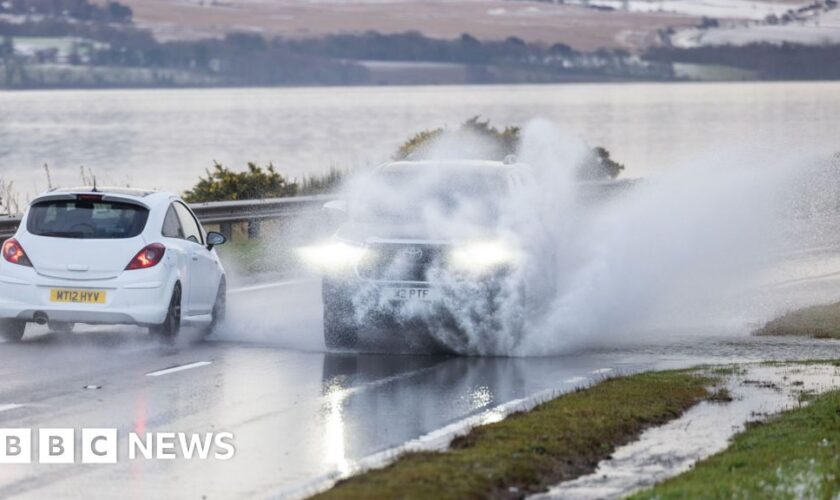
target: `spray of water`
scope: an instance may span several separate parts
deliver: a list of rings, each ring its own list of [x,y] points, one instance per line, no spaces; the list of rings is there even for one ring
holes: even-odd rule
[[[518,265],[502,274],[482,275],[453,272],[448,263],[433,263],[428,275],[445,299],[432,309],[407,302],[391,312],[384,337],[414,341],[413,328],[422,323],[436,343],[461,354],[533,356],[552,355],[589,347],[670,337],[680,332],[747,334],[748,322],[765,319],[800,303],[785,292],[764,293],[761,287],[769,281],[787,279],[779,274],[787,258],[840,247],[837,163],[816,161],[768,147],[731,147],[691,158],[657,175],[632,183],[608,196],[590,196],[603,188],[581,181],[580,170],[591,150],[583,141],[549,121],[535,120],[523,129],[518,159],[529,166],[532,179],[512,191],[496,191],[492,182],[447,169],[430,168],[402,183],[379,175],[359,174],[346,185],[345,197],[350,200],[367,200],[367,212],[340,231],[341,237],[363,241],[371,236],[454,242],[500,240],[516,254]],[[497,153],[488,139],[459,132],[443,135],[424,152],[425,158],[441,160],[482,157]],[[381,327],[381,289],[373,284],[356,288],[351,298],[357,324]],[[301,344],[299,337],[312,326],[302,315],[283,335],[289,346]],[[318,349],[319,338],[307,332],[304,348]],[[468,196],[450,196],[439,204],[441,186]],[[302,298],[301,310],[321,311]],[[838,294],[819,296],[825,302],[835,299]],[[409,264],[398,259],[391,264],[398,268]],[[269,337],[278,335],[272,325]]]
[[[456,352],[478,355],[549,355],[599,344],[612,344],[638,338],[648,331],[666,335],[691,325],[719,325],[727,322],[721,313],[733,299],[775,267],[790,243],[782,221],[790,218],[792,198],[813,197],[813,185],[803,190],[813,173],[810,163],[763,149],[740,147],[693,158],[600,203],[584,199],[584,191],[593,187],[579,181],[579,169],[589,150],[583,142],[548,121],[537,120],[525,127],[518,157],[533,168],[534,181],[500,200],[501,213],[492,227],[496,237],[516,242],[520,258],[518,269],[502,278],[464,279],[442,269],[432,277],[452,299],[444,312],[438,310],[424,320],[432,325],[432,336]],[[380,185],[368,178],[350,188],[365,196],[416,207],[421,217],[403,225],[435,239],[468,239],[477,237],[475,219],[482,209],[466,201],[445,213],[419,203],[434,187],[451,183],[450,173],[431,170],[418,181],[403,189]],[[444,136],[426,154],[432,159],[474,157],[482,148],[481,137]],[[757,297],[740,303],[739,320],[768,305]],[[359,321],[365,321],[370,302],[359,296],[355,302]],[[800,233],[806,224],[799,219]],[[417,311],[404,311],[407,318]]]
[[[782,164],[750,155],[749,160],[729,152],[687,163],[640,183],[626,194],[588,211],[578,206],[565,211],[551,210],[536,214],[560,230],[550,238],[550,244],[562,253],[550,277],[557,282],[556,293],[548,299],[544,314],[534,319],[517,350],[519,354],[549,354],[596,343],[621,342],[665,318],[686,324],[704,313],[712,313],[733,288],[751,280],[769,264],[777,251],[777,225],[779,190],[792,172]],[[550,157],[531,159],[541,176],[555,166]],[[554,132],[541,126],[526,130],[523,155],[528,156],[529,136]]]

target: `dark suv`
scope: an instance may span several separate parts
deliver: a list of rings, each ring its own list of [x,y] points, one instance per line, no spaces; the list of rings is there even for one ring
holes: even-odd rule
[[[521,247],[517,237],[502,230],[507,202],[513,193],[534,181],[526,165],[513,162],[459,161],[407,161],[391,163],[378,168],[351,187],[345,200],[328,203],[324,208],[341,211],[346,220],[328,244],[304,249],[304,258],[318,267],[323,274],[324,333],[326,345],[331,348],[349,348],[364,340],[386,340],[404,332],[411,332],[405,340],[416,341],[415,327],[434,327],[439,342],[442,335],[461,335],[467,330],[478,328],[485,330],[506,327],[502,323],[521,320],[521,315],[502,310],[508,305],[521,301],[521,286],[505,286],[516,273]]]

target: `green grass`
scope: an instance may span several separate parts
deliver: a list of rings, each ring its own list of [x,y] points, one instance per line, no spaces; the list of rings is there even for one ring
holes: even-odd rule
[[[755,332],[756,335],[779,336],[787,335],[804,336],[819,338],[840,338],[840,303],[815,306],[791,312],[769,322]]]
[[[746,369],[742,366],[738,365],[704,365],[699,367],[714,376],[724,376],[729,377],[737,375],[742,375],[746,373]]]
[[[709,401],[721,403],[727,403],[733,401],[732,393],[725,387],[717,387],[708,398]]]
[[[750,425],[747,430],[735,437],[733,443],[724,451],[698,463],[693,470],[661,483],[652,489],[633,496],[634,500],[651,499],[704,498],[819,498],[830,499],[840,497],[840,390],[818,397],[807,407],[783,413],[763,423]]]
[[[500,422],[478,427],[465,436],[455,440],[446,452],[422,452],[405,454],[388,467],[367,472],[340,482],[318,498],[403,498],[427,498],[444,499],[520,497],[529,492],[544,491],[547,486],[591,472],[600,460],[608,457],[617,447],[634,439],[646,428],[669,421],[709,395],[708,387],[714,380],[689,371],[669,371],[648,373],[607,380],[589,389],[565,395],[541,405],[529,412],[513,415]]]
[[[223,245],[216,248],[225,267],[233,273],[252,276],[268,273],[276,273],[283,274],[289,272],[295,262],[297,264],[297,257],[292,248],[282,245],[270,245],[261,240],[241,240],[237,241],[230,241]]]

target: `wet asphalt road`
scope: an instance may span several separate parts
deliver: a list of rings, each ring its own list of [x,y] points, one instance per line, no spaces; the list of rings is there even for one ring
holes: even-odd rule
[[[120,429],[120,463],[113,465],[68,464],[0,465],[0,497],[22,497],[223,498],[298,495],[320,477],[350,468],[356,461],[504,403],[549,389],[568,390],[613,373],[737,360],[840,357],[840,342],[794,339],[757,339],[744,335],[672,336],[669,340],[578,352],[560,357],[519,359],[324,353],[320,329],[317,282],[305,281],[240,289],[231,294],[232,323],[214,340],[165,346],[149,339],[143,330],[88,327],[75,334],[51,334],[33,327],[22,344],[0,344],[0,428],[115,428]],[[233,432],[237,455],[231,460],[127,460],[125,436],[129,432]],[[174,366],[186,369],[148,375]]]

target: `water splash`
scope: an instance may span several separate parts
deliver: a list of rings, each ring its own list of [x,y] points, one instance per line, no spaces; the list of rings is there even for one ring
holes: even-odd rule
[[[453,351],[473,355],[552,355],[594,345],[610,344],[645,335],[668,335],[669,328],[726,322],[720,313],[731,302],[733,295],[772,269],[791,244],[788,224],[793,206],[813,197],[822,186],[811,182],[820,162],[798,160],[793,154],[743,145],[689,159],[666,172],[647,179],[611,199],[592,204],[583,194],[594,186],[580,181],[580,169],[590,149],[584,142],[549,121],[535,120],[524,128],[518,157],[533,168],[534,181],[500,201],[501,212],[492,229],[494,237],[518,242],[522,257],[518,269],[502,278],[465,280],[443,271],[435,275],[435,282],[454,299],[425,318],[433,337]],[[400,225],[445,239],[463,239],[477,237],[475,219],[481,208],[467,204],[445,213],[417,202],[417,219]],[[426,176],[402,189],[376,184],[375,175],[356,182],[350,189],[359,195],[397,205],[423,199],[424,191],[450,182],[440,170],[430,169]],[[480,156],[483,138],[445,135],[427,152],[430,158],[445,159]],[[360,322],[369,314],[367,303],[356,303]],[[762,305],[748,300],[738,307],[750,308]],[[402,310],[405,318],[416,316],[418,311]],[[796,221],[801,231],[813,222]]]

